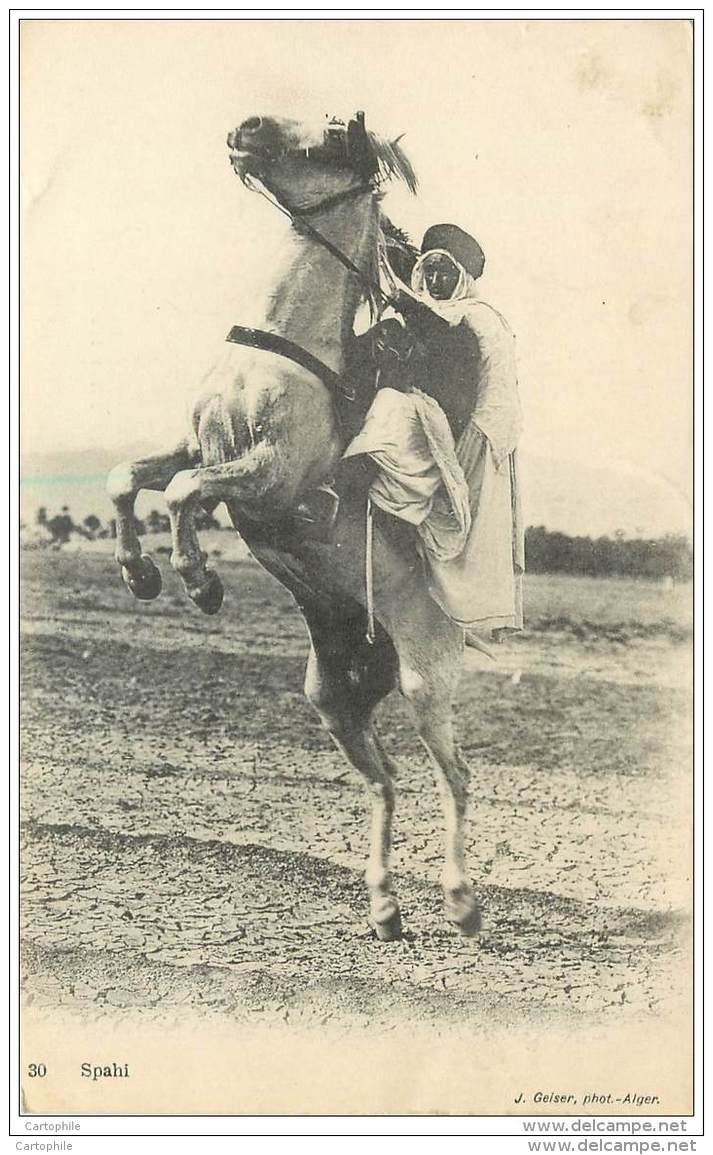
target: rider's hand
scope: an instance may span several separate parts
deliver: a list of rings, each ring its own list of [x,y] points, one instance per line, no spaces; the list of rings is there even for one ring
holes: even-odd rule
[[[395,292],[390,298],[389,303],[395,310],[405,316],[414,311],[414,308],[418,306],[412,295],[405,291],[397,288]]]

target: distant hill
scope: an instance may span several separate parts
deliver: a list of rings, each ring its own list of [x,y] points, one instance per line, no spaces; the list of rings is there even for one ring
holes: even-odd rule
[[[671,533],[692,536],[692,509],[685,497],[667,480],[636,467],[620,463],[596,466],[580,460],[568,460],[523,453],[522,460],[524,518],[527,525],[540,526],[572,535],[602,536],[622,532],[629,537],[655,538]]]
[[[129,460],[151,452],[154,446],[147,444],[117,450],[93,449],[25,454],[21,461],[20,507],[21,519],[25,522],[33,522],[38,508],[45,505],[50,514],[57,512],[63,505],[68,505],[75,520],[81,520],[90,513],[94,513],[104,522],[112,516],[112,505],[104,490],[108,472],[122,460]],[[164,508],[162,496],[153,492],[142,495],[137,505],[137,511],[141,517],[153,508]]]
[[[598,536],[620,532],[632,537],[657,537],[668,533],[691,534],[691,510],[685,499],[665,480],[628,466],[598,466],[522,453],[521,457],[525,520],[527,525],[539,526],[569,534]],[[107,473],[117,463],[152,451],[149,443],[117,450],[93,449],[25,455],[21,469],[21,517],[24,522],[33,522],[38,507],[46,506],[51,515],[66,504],[79,521],[92,512],[105,521],[113,514],[104,487]],[[162,494],[144,492],[137,503],[137,513],[143,517],[153,508],[164,509]]]

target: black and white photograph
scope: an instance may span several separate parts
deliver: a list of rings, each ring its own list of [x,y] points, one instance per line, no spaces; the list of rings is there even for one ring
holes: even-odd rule
[[[684,1116],[693,1114],[693,286],[694,25],[688,18],[507,18],[145,18],[21,15],[19,22],[20,482],[19,966],[21,1115],[146,1116]]]

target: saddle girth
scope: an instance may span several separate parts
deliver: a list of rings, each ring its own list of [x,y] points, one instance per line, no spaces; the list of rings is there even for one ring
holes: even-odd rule
[[[333,370],[318,358],[294,342],[275,333],[243,326],[234,325],[225,339],[230,342],[275,353],[299,365],[319,378],[329,390],[350,401],[355,399],[354,389],[348,380]]]

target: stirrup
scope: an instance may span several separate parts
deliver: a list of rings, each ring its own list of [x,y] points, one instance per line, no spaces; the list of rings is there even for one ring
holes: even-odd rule
[[[293,527],[301,538],[330,544],[333,539],[341,498],[331,486],[323,485],[308,492],[292,514]]]

